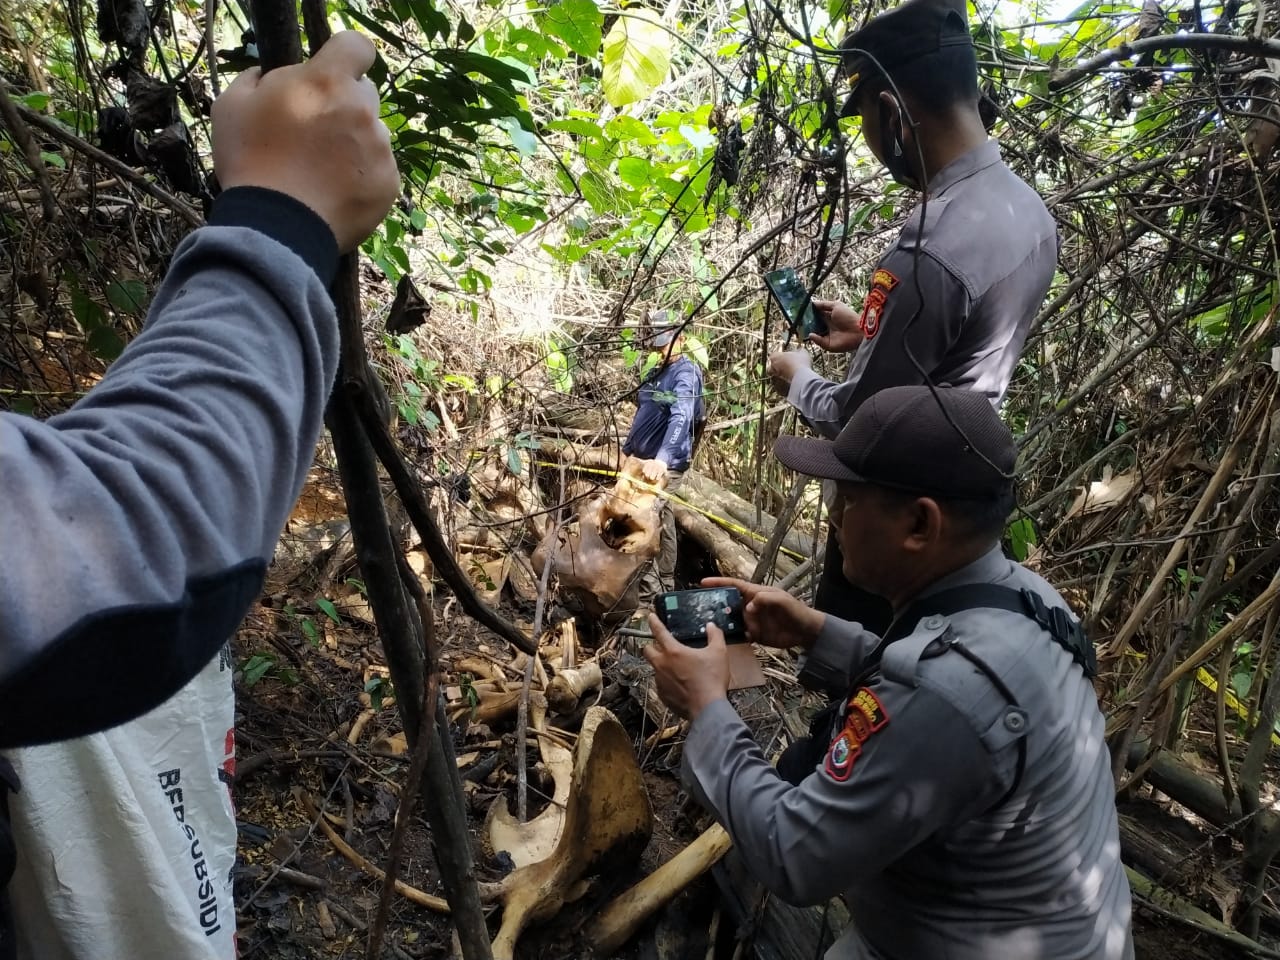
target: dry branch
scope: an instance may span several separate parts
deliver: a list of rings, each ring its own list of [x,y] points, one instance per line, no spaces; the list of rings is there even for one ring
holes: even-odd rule
[[[385,878],[385,872],[348,845],[319,812],[310,796],[304,793],[301,798],[305,811],[319,823],[320,827],[336,850],[362,871],[381,883]],[[446,900],[426,893],[397,879],[395,886],[396,892],[403,896],[411,902],[430,910],[442,913],[450,913],[450,905]]]
[[[1134,58],[1144,53],[1158,50],[1185,49],[1200,51],[1218,50],[1257,57],[1280,58],[1280,41],[1258,37],[1244,37],[1213,33],[1186,33],[1174,35],[1151,37],[1121,44],[1098,55],[1079,62],[1071,68],[1052,74],[1048,83],[1050,91],[1057,91],[1115,62]]]
[[[28,128],[19,113],[10,95],[8,84],[0,78],[0,118],[9,129],[14,141],[19,147],[36,181],[45,218],[50,221],[56,217],[58,208],[39,149],[32,139]]]
[[[204,220],[200,213],[184,201],[164,190],[121,161],[99,149],[60,125],[59,123],[19,104],[15,104],[16,110],[23,120],[107,169],[174,211],[192,227],[203,226]]]

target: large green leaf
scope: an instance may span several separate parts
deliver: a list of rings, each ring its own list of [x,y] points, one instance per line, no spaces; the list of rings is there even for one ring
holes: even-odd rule
[[[560,0],[548,8],[541,21],[541,27],[545,33],[563,40],[574,52],[585,58],[594,58],[600,49],[603,17],[593,0]]]
[[[601,84],[608,100],[615,108],[644,99],[665,79],[670,65],[670,36],[649,11],[638,10],[620,16],[604,40],[603,70]]]

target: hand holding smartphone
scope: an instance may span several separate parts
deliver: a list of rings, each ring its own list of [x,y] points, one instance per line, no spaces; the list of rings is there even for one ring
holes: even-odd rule
[[[688,646],[706,647],[706,625],[714,622],[724,634],[726,644],[744,643],[746,639],[745,624],[743,616],[744,600],[738,589],[733,587],[716,587],[662,593],[653,600],[655,613],[675,639]]]
[[[764,274],[765,284],[787,321],[792,334],[802,343],[807,342],[811,334],[825,336],[830,332],[823,316],[814,309],[811,296],[792,267],[785,267]]]

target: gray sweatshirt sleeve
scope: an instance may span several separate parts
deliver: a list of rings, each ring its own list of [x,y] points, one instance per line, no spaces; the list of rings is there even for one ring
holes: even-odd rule
[[[337,365],[338,333],[327,285],[337,261],[336,244],[324,221],[293,199],[269,191],[239,188],[221,195],[210,222],[182,242],[151,307],[145,328],[90,392],[70,410],[45,421],[0,413],[0,598],[0,748],[76,737],[132,719],[164,701],[192,678],[229,638],[257,594],[280,532],[308,472]]]

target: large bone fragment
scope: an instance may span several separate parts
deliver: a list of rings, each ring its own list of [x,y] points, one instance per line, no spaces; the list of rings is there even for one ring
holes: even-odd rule
[[[517,868],[539,862],[552,855],[560,839],[573,780],[574,768],[572,752],[548,737],[538,737],[538,744],[543,763],[553,779],[554,788],[551,800],[539,814],[523,824],[509,813],[506,797],[499,796],[491,806],[486,823],[489,846],[493,853],[506,852]],[[535,692],[530,698],[530,722],[534,729],[545,732],[547,707],[546,698]]]
[[[603,958],[611,957],[639,928],[646,920],[721,859],[731,846],[729,834],[717,823],[708,829],[687,847],[644,879],[605,906],[586,929],[596,956]]]
[[[560,714],[566,714],[576,710],[583,695],[591,691],[600,690],[603,678],[598,661],[593,659],[585,662],[578,668],[561,670],[548,684],[546,692],[547,699],[552,710]]]
[[[633,862],[647,844],[652,831],[652,811],[628,734],[609,711],[599,706],[588,709],[573,754],[573,779],[565,809],[564,826],[553,853],[547,859],[518,868],[501,881],[481,888],[485,900],[502,902],[504,909],[501,927],[493,943],[493,960],[513,960],[517,937],[529,923],[547,919],[585,892],[585,878]]]
[[[641,460],[630,456],[624,463],[614,487],[586,501],[575,520],[551,531],[534,550],[533,569],[542,569],[550,552],[553,569],[563,591],[579,597],[587,614],[593,617],[628,616],[638,603],[638,584],[640,569],[659,551],[661,498],[654,491],[642,488]],[[666,481],[661,479],[656,486],[660,488]]]

